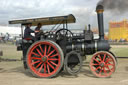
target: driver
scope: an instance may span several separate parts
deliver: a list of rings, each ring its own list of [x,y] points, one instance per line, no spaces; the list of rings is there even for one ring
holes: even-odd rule
[[[30,28],[32,24],[30,23],[26,24],[26,26],[24,32],[24,38],[26,39],[30,39],[34,40],[35,39],[34,36],[33,36],[30,34],[35,32],[31,29]]]
[[[43,32],[42,30],[40,30],[42,26],[41,22],[40,24],[39,22],[37,26],[35,29],[35,35],[36,39],[40,39],[40,35],[39,37],[38,34],[40,31]]]
[[[42,26],[41,22],[40,24],[39,22],[37,26],[35,29],[35,34],[37,34],[40,30]]]

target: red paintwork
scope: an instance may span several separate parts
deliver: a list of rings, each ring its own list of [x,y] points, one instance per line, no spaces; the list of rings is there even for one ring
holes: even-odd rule
[[[113,57],[106,52],[101,52],[94,54],[94,55],[91,60],[90,65],[90,67],[93,73],[94,74],[98,77],[107,77],[111,76],[113,72],[114,72],[116,67],[115,66],[116,62],[114,61]],[[100,65],[103,64],[103,66]],[[95,64],[94,62],[95,60]]]
[[[42,42],[40,42],[36,44],[29,50],[28,57],[27,62],[28,60],[28,64],[31,70],[37,75],[41,77],[48,77],[56,73],[56,72],[60,66],[61,63],[60,62],[61,57],[58,51],[58,50],[55,45],[52,44],[46,41]],[[46,61],[43,61],[42,59],[44,56],[47,57]],[[36,51],[38,52],[35,52]],[[35,60],[37,61],[34,61]],[[38,65],[35,65],[36,64]]]

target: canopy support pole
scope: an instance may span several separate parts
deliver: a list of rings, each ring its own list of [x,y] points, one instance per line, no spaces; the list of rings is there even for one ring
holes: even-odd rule
[[[68,29],[67,19],[66,22],[66,29]]]
[[[21,23],[21,31],[22,41],[23,39],[23,25]]]

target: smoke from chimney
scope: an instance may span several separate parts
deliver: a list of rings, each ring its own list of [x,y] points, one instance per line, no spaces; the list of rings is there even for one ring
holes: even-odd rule
[[[103,5],[105,9],[105,10],[110,11],[115,14],[116,13],[121,14],[122,13],[126,13],[128,10],[128,0],[100,0],[98,3],[98,5]]]

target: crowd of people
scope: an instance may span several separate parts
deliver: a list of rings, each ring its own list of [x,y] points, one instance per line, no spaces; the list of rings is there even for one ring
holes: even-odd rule
[[[5,33],[0,33],[0,42],[2,42],[6,43],[7,40],[8,42],[10,35],[9,33],[3,34]]]

